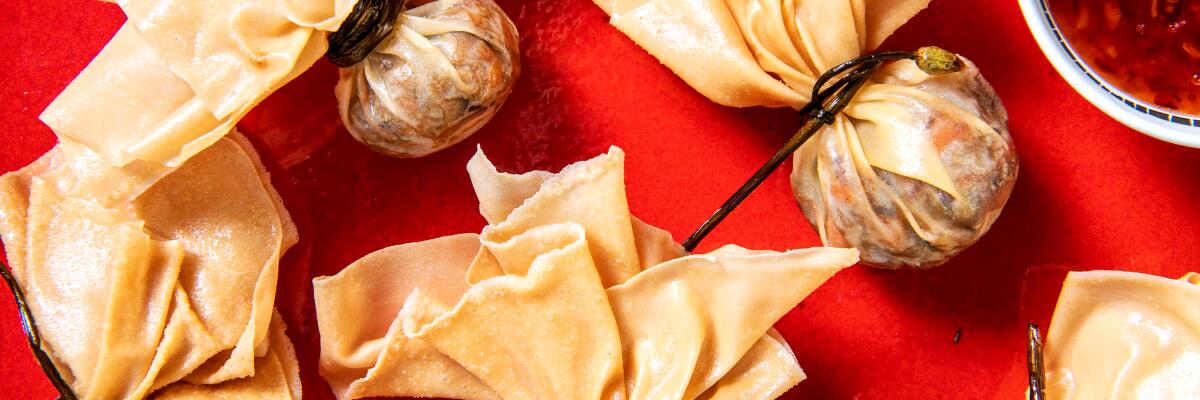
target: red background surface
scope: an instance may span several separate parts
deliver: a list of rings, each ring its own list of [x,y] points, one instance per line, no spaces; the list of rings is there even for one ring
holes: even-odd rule
[[[1195,267],[1200,247],[1200,187],[1200,151],[1156,141],[1117,124],[1075,94],[1044,60],[1023,22],[1015,1],[937,0],[883,46],[902,50],[933,43],[963,54],[976,62],[1004,100],[1022,163],[1019,180],[1007,208],[988,236],[946,265],[927,272],[892,272],[857,266],[836,275],[776,325],[793,347],[808,376],[787,398],[1018,398],[1023,392],[1024,323],[1030,319],[1046,326],[1065,270],[1120,269],[1176,277]],[[481,229],[484,224],[463,166],[479,143],[502,170],[556,169],[618,145],[627,151],[627,186],[632,210],[641,218],[666,229],[681,241],[799,126],[789,110],[725,108],[706,100],[606,22],[606,16],[588,0],[500,1],[519,28],[524,73],[507,105],[487,127],[460,145],[423,159],[399,160],[377,155],[352,140],[337,118],[332,90],[337,70],[324,61],[268,99],[239,125],[263,154],[304,238],[285,258],[277,300],[300,355],[307,398],[333,398],[316,372],[319,349],[311,296],[311,277],[332,274],[357,258],[385,246]],[[7,32],[0,38],[0,172],[26,165],[55,144],[53,133],[35,118],[103,46],[125,18],[114,4],[79,0],[19,0],[0,11]],[[707,239],[701,252],[725,243],[776,250],[819,245],[819,240],[791,198],[785,165]],[[0,398],[50,399],[54,394],[27,349],[11,296],[0,294]],[[951,342],[960,327],[961,342]]]

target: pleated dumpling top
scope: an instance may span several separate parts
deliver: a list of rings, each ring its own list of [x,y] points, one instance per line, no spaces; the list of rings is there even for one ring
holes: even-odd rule
[[[569,166],[557,174],[539,171],[518,175],[499,173],[480,152],[467,165],[488,225],[480,234],[464,234],[386,248],[365,256],[336,275],[314,279],[321,347],[321,372],[341,399],[375,396],[439,397],[464,399],[771,399],[805,378],[788,344],[770,326],[835,273],[858,260],[854,249],[818,248],[781,252],[748,250],[730,245],[705,255],[687,255],[668,233],[631,216],[625,196],[623,151],[613,147],[607,154]]]
[[[161,397],[233,396],[239,398],[298,398],[300,389],[295,358],[281,319],[273,311],[280,255],[297,240],[296,230],[252,147],[238,134],[219,140],[165,176],[153,168],[141,170],[112,167],[97,154],[67,139],[31,165],[0,177],[0,232],[14,277],[24,291],[47,350],[56,367],[81,399],[142,399],[152,394]]]

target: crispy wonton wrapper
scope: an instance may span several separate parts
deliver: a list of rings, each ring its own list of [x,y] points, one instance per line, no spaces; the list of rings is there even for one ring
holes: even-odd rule
[[[293,357],[271,346],[269,338],[279,256],[297,240],[295,230],[253,149],[238,134],[224,140],[236,122],[258,102],[311,66],[327,49],[325,34],[338,28],[356,0],[167,0],[119,0],[118,4],[130,19],[95,58],[40,116],[59,136],[60,145],[30,166],[0,178],[0,230],[15,278],[26,292],[53,362],[82,398],[142,398],[176,381],[196,385],[176,393],[215,393],[231,388],[226,397],[244,397],[266,385],[211,385],[256,376],[259,371],[291,379],[296,369],[261,366],[256,360],[277,364]],[[271,397],[298,397],[299,391],[286,388]]]
[[[218,141],[167,175],[152,167],[147,174],[106,164],[98,155],[68,139],[29,166],[0,177],[0,231],[13,275],[24,291],[53,363],[78,395],[85,399],[140,399],[177,381],[197,385],[189,392],[223,390],[208,385],[255,376],[261,371],[292,380],[296,367],[291,351],[277,347],[272,328],[285,340],[282,323],[271,324],[280,255],[297,240],[296,231],[253,148],[238,134]],[[133,201],[120,202],[111,190],[153,180]],[[286,366],[282,375],[262,362]],[[146,177],[164,175],[157,181]]]
[[[854,249],[818,248],[784,252],[752,251],[730,245],[705,255],[687,255],[668,233],[630,216],[624,190],[623,151],[614,147],[607,154],[569,166],[557,174],[538,171],[520,175],[499,173],[480,152],[467,165],[488,225],[480,235],[464,234],[386,248],[360,259],[335,276],[314,279],[321,344],[321,371],[341,399],[380,396],[448,397],[461,399],[532,398],[593,399],[765,399],[777,397],[805,377],[789,346],[770,326],[836,272],[858,261]],[[357,318],[369,311],[380,318]]]
[[[326,32],[336,30],[352,8],[356,0],[282,0],[264,1],[242,0],[118,0],[119,5],[129,19],[108,44],[43,113],[41,119],[61,137],[85,146],[116,167],[122,167],[138,161],[175,168],[228,133],[240,118],[265,97],[310,67],[327,50]]]
[[[1058,301],[1045,345],[1046,395],[1052,399],[1200,399],[1200,274],[1192,273],[1178,280],[1137,273],[1116,271],[1092,271],[1068,273]]]
[[[939,265],[978,240],[992,225],[1008,198],[1017,175],[1017,156],[1007,129],[1007,114],[993,90],[970,61],[962,71],[932,78],[922,72],[912,60],[897,61],[876,73],[854,98],[845,111],[795,153],[792,178],[793,191],[806,216],[827,246],[859,248],[864,262],[881,268],[928,268]],[[611,23],[708,98],[722,105],[741,107],[758,106],[798,108],[807,103],[817,78],[828,69],[871,51],[928,4],[928,0],[794,0],[594,0],[611,18]]]
[[[168,386],[153,395],[156,399],[169,400],[209,399],[230,400],[261,400],[302,399],[302,391],[298,363],[292,343],[286,334],[286,328],[280,315],[277,310],[272,316],[266,353],[255,360],[254,376],[226,381],[212,386],[180,382]]]

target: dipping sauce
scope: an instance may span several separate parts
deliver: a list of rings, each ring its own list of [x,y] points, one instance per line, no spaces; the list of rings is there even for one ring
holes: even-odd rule
[[[1148,103],[1194,115],[1200,115],[1200,0],[1047,0],[1059,27],[1071,45],[1093,69],[1099,72],[1105,80],[1132,95]]]

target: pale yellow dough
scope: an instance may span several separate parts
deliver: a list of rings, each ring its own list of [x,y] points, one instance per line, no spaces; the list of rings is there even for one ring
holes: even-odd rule
[[[414,310],[404,308],[406,298],[418,286],[426,297],[445,304],[456,302],[468,288],[465,278],[467,268],[480,248],[477,234],[464,234],[386,248],[362,257],[335,276],[314,278],[314,295],[321,341],[321,373],[340,399],[379,396],[428,396],[467,399],[497,399],[489,388],[451,359],[437,352],[422,340],[408,337],[403,332],[402,317]],[[426,385],[439,380],[438,385]]]
[[[607,154],[569,166],[557,174],[539,171],[519,175],[500,173],[480,152],[467,165],[488,225],[481,235],[459,235],[388,248],[366,256],[334,276],[314,279],[318,322],[322,339],[321,372],[341,399],[375,396],[441,397],[471,399],[771,399],[805,378],[792,352],[771,325],[837,271],[857,262],[857,250],[820,248],[784,252],[752,251],[730,245],[706,255],[687,255],[668,233],[630,216],[625,197],[623,151],[614,147]],[[377,318],[360,318],[368,312]]]
[[[174,382],[187,381],[209,390],[208,385],[257,375],[264,354],[277,354],[269,334],[280,255],[297,240],[296,230],[252,147],[239,135],[231,135],[200,153],[174,171],[139,174],[106,164],[98,155],[68,139],[29,166],[0,177],[0,232],[15,279],[24,290],[53,362],[79,396],[85,399],[140,399]],[[111,189],[146,186],[146,190],[132,200],[122,201]]]
[[[730,245],[708,254],[678,258],[648,269],[624,284],[608,289],[609,299],[620,328],[625,358],[625,370],[630,399],[693,399],[725,376],[756,342],[770,339],[763,334],[780,318],[837,271],[857,261],[857,251],[834,252],[827,248],[796,250],[785,253],[755,252]],[[774,372],[782,374],[793,371],[782,369]]]
[[[751,347],[739,362],[727,372],[726,377],[720,380],[712,387],[697,398],[709,400],[772,399],[778,397],[807,377],[796,362],[796,357],[788,344],[776,330],[772,329]]]
[[[335,30],[353,7],[355,0],[117,0],[129,20],[40,117],[59,136],[60,144],[36,163],[0,179],[0,228],[15,275],[31,298],[31,306],[56,364],[82,398],[142,398],[173,382],[185,381],[195,386],[180,393],[211,392],[216,384],[280,370],[258,366],[264,354],[277,354],[268,341],[280,255],[297,240],[296,231],[255,152],[239,134],[226,137],[238,120],[261,100],[311,66],[326,51],[326,32]],[[294,377],[295,367],[283,371]]]
[[[101,52],[49,106],[40,117],[60,138],[84,145],[117,168],[140,162],[175,168],[228,133],[237,121],[260,101],[311,66],[327,50],[326,32],[336,30],[356,0],[218,0],[121,0],[117,2],[130,19]]]
[[[273,315],[269,329],[269,340],[266,353],[255,360],[255,371],[252,377],[236,379],[213,385],[199,385],[183,382],[175,383],[154,394],[155,399],[176,400],[199,399],[242,400],[298,400],[302,398],[302,393],[298,362],[292,345],[286,334],[286,328],[277,310]]]
[[[1113,271],[1070,272],[1063,286],[1046,340],[1045,363],[1048,385],[1046,393],[1048,399],[1200,399],[1200,281],[1194,273],[1177,280],[1137,273]]]
[[[873,50],[905,22],[928,5],[929,0],[594,0],[611,18],[611,23],[707,97],[723,105],[741,107],[761,105],[775,107],[785,106],[798,107],[807,101],[816,77],[831,67]]]

